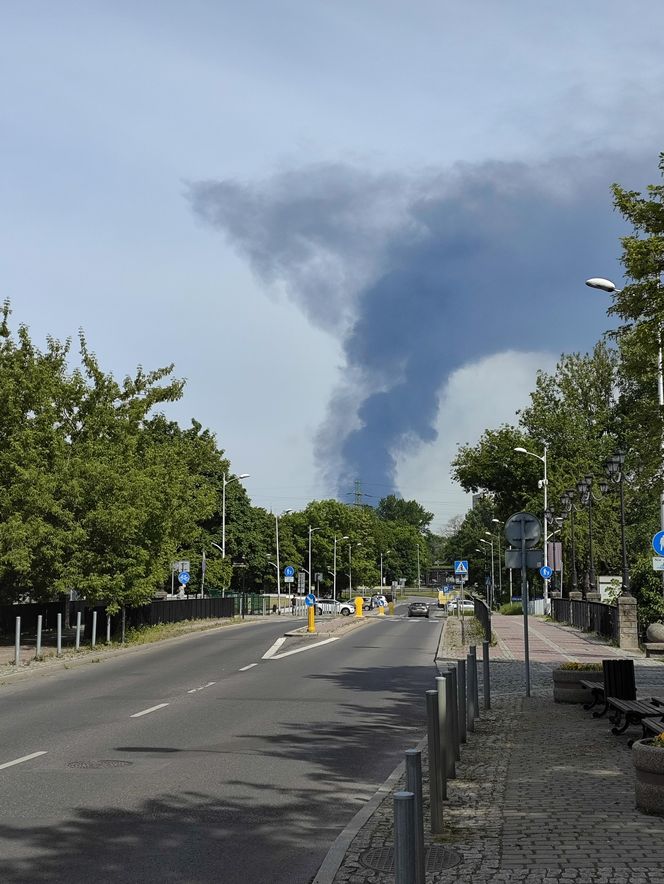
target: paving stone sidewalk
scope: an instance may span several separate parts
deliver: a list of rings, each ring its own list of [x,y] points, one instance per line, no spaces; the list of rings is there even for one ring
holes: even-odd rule
[[[562,661],[622,656],[621,652],[579,632],[534,619],[530,631],[532,696],[525,698],[523,660],[517,632],[523,629],[523,618],[494,616],[493,626],[500,643],[492,651],[492,710],[483,713],[462,751],[456,779],[448,783],[448,800],[444,805],[445,835],[435,838],[425,831],[426,845],[443,845],[457,864],[442,871],[427,871],[427,884],[454,882],[458,884],[559,881],[563,884],[664,884],[664,818],[644,815],[634,805],[634,779],[628,738],[641,735],[637,728],[620,737],[612,736],[607,718],[594,719],[579,706],[553,703],[550,671]],[[393,874],[369,870],[362,862],[367,850],[393,846],[391,792],[353,841],[334,879],[335,884],[380,884],[393,880]],[[664,693],[664,664],[638,657],[635,661],[639,693]],[[450,659],[460,655],[452,634],[447,652]]]

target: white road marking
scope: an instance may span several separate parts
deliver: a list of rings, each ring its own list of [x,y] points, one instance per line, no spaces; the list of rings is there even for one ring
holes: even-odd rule
[[[314,649],[326,644],[339,640],[339,637],[332,637],[327,639],[308,645],[279,654],[275,654],[269,659],[281,659],[291,655]]]
[[[0,764],[0,770],[2,770],[10,767],[30,760],[48,753],[45,750],[43,751],[38,751],[33,753],[5,763]]]
[[[210,682],[206,684],[197,688],[188,690],[187,693],[191,694],[205,689],[206,688],[215,684],[217,682]]]
[[[258,665],[257,663],[253,663],[239,669],[241,670],[238,671],[246,671]]]
[[[135,718],[145,715],[158,710],[165,707],[169,705],[169,703],[162,703],[139,712],[131,715],[130,717]]]
[[[283,644],[284,644],[286,640],[285,636],[280,638],[278,638],[262,657],[262,659],[268,659],[272,658]]]

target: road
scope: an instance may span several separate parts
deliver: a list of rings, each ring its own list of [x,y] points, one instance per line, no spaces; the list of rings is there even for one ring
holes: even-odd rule
[[[0,688],[0,780],[3,799],[0,811],[1,878],[13,882],[163,881],[290,884],[310,882],[337,834],[425,731],[423,692],[433,684],[433,660],[442,622],[398,617],[370,622],[335,641],[291,655],[264,660],[262,656],[284,631],[283,619],[195,635],[119,657]]]

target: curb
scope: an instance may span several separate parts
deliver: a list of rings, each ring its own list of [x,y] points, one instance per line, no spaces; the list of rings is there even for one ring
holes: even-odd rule
[[[310,637],[313,639],[322,636],[343,635],[357,628],[372,622],[377,622],[377,618],[363,618],[352,619],[350,622],[344,622],[340,628],[332,630],[328,630],[322,629],[314,633],[308,633],[306,625],[284,633],[285,637],[297,637],[301,638]]]
[[[354,816],[332,844],[311,884],[332,884],[339,869],[353,840],[370,819],[392,787],[405,773],[405,761],[402,761],[380,786],[374,794]],[[414,747],[421,751],[427,744],[426,736]]]

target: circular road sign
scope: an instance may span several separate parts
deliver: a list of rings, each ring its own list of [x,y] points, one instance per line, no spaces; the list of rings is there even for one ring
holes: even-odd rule
[[[190,582],[190,573],[187,571],[183,571],[178,574],[178,579],[179,583],[185,585]]]
[[[541,526],[537,517],[530,513],[526,512],[521,512],[513,515],[507,520],[504,530],[505,537],[510,545],[510,546],[520,548],[522,541],[522,530],[525,535],[525,542],[526,548],[534,548],[540,540],[541,534]]]
[[[553,571],[551,567],[547,566],[542,566],[539,570],[540,575],[543,579],[547,580],[551,578]]]
[[[316,598],[314,594],[310,593],[305,596],[305,604],[308,608],[309,607],[313,606],[316,602]]]
[[[295,570],[293,566],[287,565],[289,566],[284,567],[283,574],[284,572],[284,576],[289,577],[293,577],[295,573]]]

